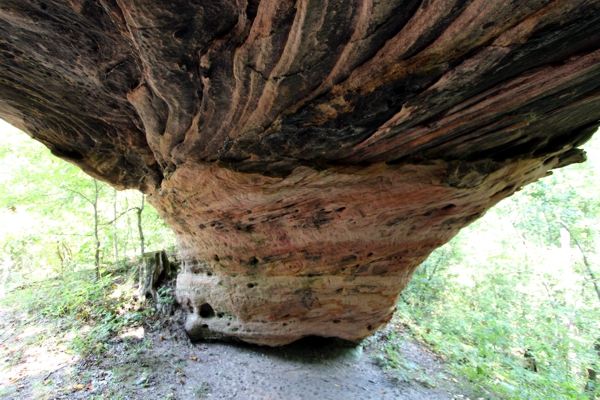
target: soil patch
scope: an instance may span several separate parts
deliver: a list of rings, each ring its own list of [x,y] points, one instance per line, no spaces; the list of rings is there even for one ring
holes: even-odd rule
[[[183,312],[179,309],[169,310],[168,315],[150,317],[140,326],[126,330],[106,343],[99,343],[103,351],[81,358],[67,348],[73,334],[61,331],[56,322],[42,320],[4,307],[0,312],[0,397],[10,399],[193,399],[201,398],[232,399],[440,399],[476,398],[466,390],[467,386],[447,371],[442,360],[425,347],[409,338],[393,320],[386,328],[358,346],[334,339],[306,338],[290,345],[277,348],[262,347],[236,342],[212,342],[192,343],[182,330]],[[391,353],[388,347],[393,343],[397,350]]]

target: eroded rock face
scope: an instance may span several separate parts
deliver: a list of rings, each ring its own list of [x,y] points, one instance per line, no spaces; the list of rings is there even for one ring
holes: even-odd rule
[[[340,167],[319,171],[305,167],[298,168],[285,179],[237,172],[213,166],[187,164],[178,169],[149,199],[162,213],[169,225],[176,227],[184,268],[177,281],[178,299],[190,312],[186,328],[192,338],[234,336],[249,342],[274,345],[286,344],[307,335],[334,336],[349,340],[359,340],[371,334],[391,318],[400,292],[407,284],[414,269],[436,248],[450,240],[461,228],[479,217],[494,204],[524,185],[538,179],[559,162],[557,157],[522,161],[449,163],[441,161],[418,165],[388,165],[381,163],[365,167]]]
[[[600,118],[600,1],[415,1],[207,0],[161,2],[156,0],[4,0],[0,6],[0,116],[48,146],[54,154],[80,166],[84,171],[119,188],[137,188],[146,194],[178,236],[185,267],[178,280],[178,299],[190,309],[187,331],[194,337],[234,336],[250,342],[273,345],[287,343],[306,335],[336,336],[354,341],[369,335],[390,318],[399,294],[416,266],[433,250],[504,197],[555,168],[584,160],[584,153],[577,149],[597,129]]]

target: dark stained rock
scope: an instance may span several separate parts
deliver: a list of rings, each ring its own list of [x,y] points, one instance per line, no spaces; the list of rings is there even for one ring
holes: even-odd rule
[[[398,295],[421,260],[500,200],[553,169],[586,159],[577,147],[589,139],[600,123],[600,1],[535,0],[524,2],[492,0],[289,1],[285,0],[212,1],[100,0],[3,0],[0,6],[0,116],[49,147],[53,153],[118,188],[135,188],[144,192],[178,236],[185,267],[178,280],[178,300],[189,307],[188,331],[192,337],[234,336],[254,343],[278,345],[309,335],[335,336],[354,341],[369,335],[391,317]]]

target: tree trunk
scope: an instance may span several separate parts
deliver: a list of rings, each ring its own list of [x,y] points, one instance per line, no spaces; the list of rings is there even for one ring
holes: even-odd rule
[[[64,270],[65,266],[65,259],[62,253],[61,245],[60,241],[57,241],[56,244],[57,251],[57,255],[60,261],[61,269],[62,270]]]
[[[7,289],[8,283],[9,272],[11,268],[13,263],[10,254],[6,255],[2,264],[3,269],[2,278],[2,284],[0,294],[0,298],[1,298],[5,297]]]
[[[140,250],[141,258],[143,259],[145,255],[145,241],[143,233],[142,220],[142,215],[144,208],[145,200],[145,196],[146,195],[142,194],[142,199],[141,206],[136,208],[137,222],[139,237]]]
[[[568,226],[563,223],[560,223],[568,232],[578,248],[582,257],[584,264],[589,275],[596,293],[599,302],[600,300],[600,287],[598,281],[594,272],[593,271],[584,251],[576,237],[572,235],[572,234]]]
[[[140,300],[144,299],[148,295],[152,297],[156,304],[159,302],[159,298],[157,290],[157,286],[164,278],[168,277],[171,271],[171,266],[165,251],[159,251],[146,254],[140,259],[139,286],[139,296]]]
[[[117,227],[118,229],[117,222],[118,217],[117,214],[117,193],[116,189],[113,189],[114,192],[113,205],[113,246],[114,264],[117,265],[119,259],[118,248],[118,232]]]
[[[131,223],[130,214],[128,211],[126,214],[126,218],[127,224],[126,222],[127,229],[125,241],[124,245],[123,254],[127,257],[128,253],[129,244],[132,238],[132,234]],[[125,209],[128,210],[129,208],[129,198],[126,194],[125,199]]]
[[[95,249],[95,272],[96,280],[100,280],[100,242],[99,238],[98,217],[99,219],[98,212],[98,198],[99,193],[97,180],[93,178],[94,186],[94,199],[92,203],[93,207],[94,215],[94,227]]]
[[[588,379],[583,390],[592,396],[596,393],[597,387],[597,372],[599,363],[596,361],[591,368],[587,368]],[[600,361],[600,337],[596,339],[594,345],[594,349]]]
[[[191,306],[186,330],[194,337],[229,334],[250,342],[273,345],[287,343],[307,335],[335,336],[351,340],[363,339],[391,318],[399,294],[422,259],[499,201],[554,169],[586,160],[580,147],[600,125],[600,2],[583,0],[514,2],[495,0],[298,1],[294,0],[224,1],[175,1],[168,7],[158,0],[75,2],[12,0],[0,8],[0,116],[48,146],[54,154],[81,167],[85,172],[118,188],[136,188],[145,193],[178,237],[185,266],[178,280],[178,299]]]
[[[598,282],[585,253],[577,238],[572,233],[568,226],[561,222],[561,224],[568,233],[575,243],[581,254],[584,264],[592,282],[598,299],[600,302],[600,289]],[[586,369],[588,375],[588,379],[584,388],[585,392],[593,394],[597,388],[597,377],[598,361],[596,361],[592,367]],[[597,338],[594,344],[594,349],[599,359],[600,359],[600,338]]]

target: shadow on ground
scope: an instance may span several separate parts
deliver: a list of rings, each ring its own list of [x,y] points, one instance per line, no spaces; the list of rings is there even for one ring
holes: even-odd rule
[[[395,365],[397,369],[389,369],[388,352],[383,351],[391,334],[398,344],[398,327],[393,321],[387,328],[357,347],[339,340],[319,338],[306,338],[287,346],[276,348],[263,347],[234,342],[213,342],[191,343],[181,328],[182,314],[179,309],[171,316],[145,322],[144,326],[126,331],[104,344],[103,354],[80,358],[70,353],[64,345],[68,335],[39,326],[39,319],[32,327],[13,311],[3,309],[0,313],[0,354],[1,360],[0,397],[8,399],[195,399],[200,398],[233,399],[438,399],[469,398],[457,379],[444,369],[444,364],[426,348],[400,336],[401,343]]]

